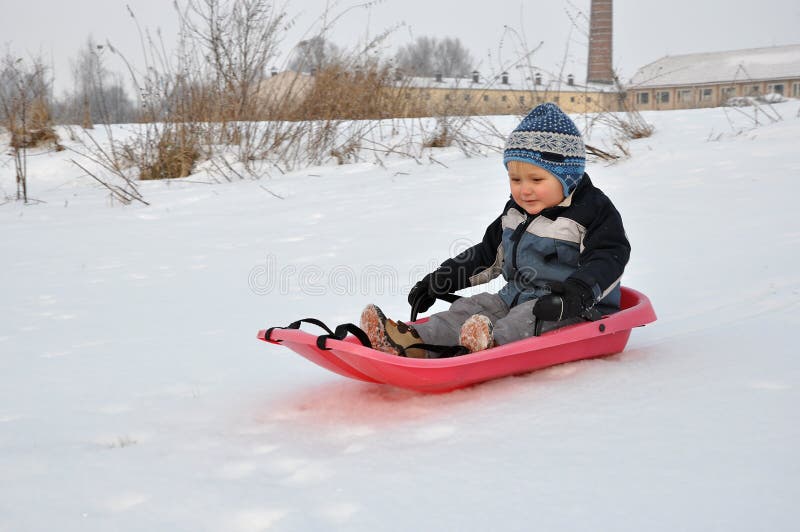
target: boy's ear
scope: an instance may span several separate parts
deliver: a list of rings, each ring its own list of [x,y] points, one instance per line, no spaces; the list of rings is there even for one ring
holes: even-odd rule
[[[548,161],[555,162],[564,162],[565,158],[563,155],[551,152],[541,152],[541,158]]]

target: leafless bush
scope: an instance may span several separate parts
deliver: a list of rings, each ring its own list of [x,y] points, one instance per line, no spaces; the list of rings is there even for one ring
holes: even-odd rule
[[[654,126],[648,122],[640,112],[629,102],[627,93],[617,75],[614,75],[617,99],[615,108],[605,109],[600,112],[590,115],[586,114],[585,134],[590,135],[594,127],[598,125],[603,126],[609,130],[609,145],[605,150],[595,147],[589,150],[589,154],[604,160],[610,161],[630,157],[629,142],[633,140],[650,137],[655,130]]]
[[[59,139],[52,126],[49,104],[50,86],[46,68],[41,58],[35,58],[29,61],[14,56],[8,51],[0,64],[0,121],[9,134],[10,154],[14,162],[17,189],[16,199],[29,203],[27,165],[28,150],[42,146],[51,146],[57,150],[61,150]]]
[[[108,143],[102,144],[90,130],[79,133],[76,152],[94,164],[80,166],[105,185],[119,201],[143,201],[135,185],[137,180],[185,177],[200,168],[218,180],[257,178],[272,172],[288,172],[304,166],[369,160],[383,165],[382,157],[397,156],[423,158],[424,138],[430,138],[434,131],[446,131],[446,144],[458,146],[467,153],[478,153],[494,144],[490,141],[471,144],[466,132],[471,120],[467,113],[454,119],[448,109],[435,120],[403,120],[397,117],[408,116],[409,104],[403,91],[406,81],[396,79],[394,69],[380,59],[380,51],[388,31],[352,51],[338,49],[317,63],[312,74],[288,71],[269,73],[266,68],[275,55],[276,45],[283,37],[285,15],[266,0],[190,0],[182,8],[177,5],[181,34],[176,52],[168,54],[146,31],[140,31],[147,56],[146,68],[140,73],[108,42],[103,49],[119,56],[126,63],[139,98],[138,123],[130,126],[134,133],[126,138],[116,138],[111,127],[106,127]],[[327,26],[311,41],[326,43]]]

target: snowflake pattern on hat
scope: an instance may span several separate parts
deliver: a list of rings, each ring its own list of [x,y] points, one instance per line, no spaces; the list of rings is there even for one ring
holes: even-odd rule
[[[529,163],[543,168],[553,174],[562,183],[565,197],[573,192],[582,178],[585,167],[585,144],[579,131],[572,120],[554,103],[545,103],[534,108],[521,122],[508,138],[504,152],[504,165],[513,160]]]

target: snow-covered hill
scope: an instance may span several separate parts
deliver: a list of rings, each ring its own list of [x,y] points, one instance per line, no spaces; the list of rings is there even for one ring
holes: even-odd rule
[[[318,168],[261,181],[217,185],[177,181],[142,184],[151,207],[114,205],[58,154],[31,157],[31,193],[43,203],[25,207],[13,202],[0,206],[2,294],[0,306],[0,532],[97,530],[469,530],[796,531],[800,493],[800,365],[794,339],[800,324],[800,227],[796,219],[800,177],[798,101],[776,105],[784,120],[741,132],[722,108],[647,114],[657,133],[630,145],[633,157],[617,165],[590,164],[589,173],[620,209],[634,250],[624,282],[650,295],[660,320],[634,332],[624,354],[557,367],[442,395],[424,395],[342,379],[283,349],[256,341],[256,329],[314,315],[331,324],[355,320],[364,304],[375,301],[392,316],[407,317],[406,292],[412,283],[443,259],[480,238],[509,195],[499,155],[468,159],[455,150],[440,150],[433,166],[396,159],[383,168],[366,164]],[[13,192],[12,169],[0,166],[0,192]],[[497,118],[498,128],[509,131],[514,118]]]

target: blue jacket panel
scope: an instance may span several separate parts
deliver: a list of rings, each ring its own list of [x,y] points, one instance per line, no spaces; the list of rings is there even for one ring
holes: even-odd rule
[[[529,215],[512,200],[507,203],[501,215],[487,228],[482,242],[443,263],[431,279],[439,289],[451,292],[484,283],[502,274],[506,282],[499,294],[510,307],[540,296],[549,292],[548,283],[574,278],[583,282],[592,289],[597,304],[619,309],[620,291],[620,279],[630,256],[630,248],[619,213],[602,191],[593,185],[585,173],[583,179],[575,191],[558,206],[546,209],[537,215]]]

